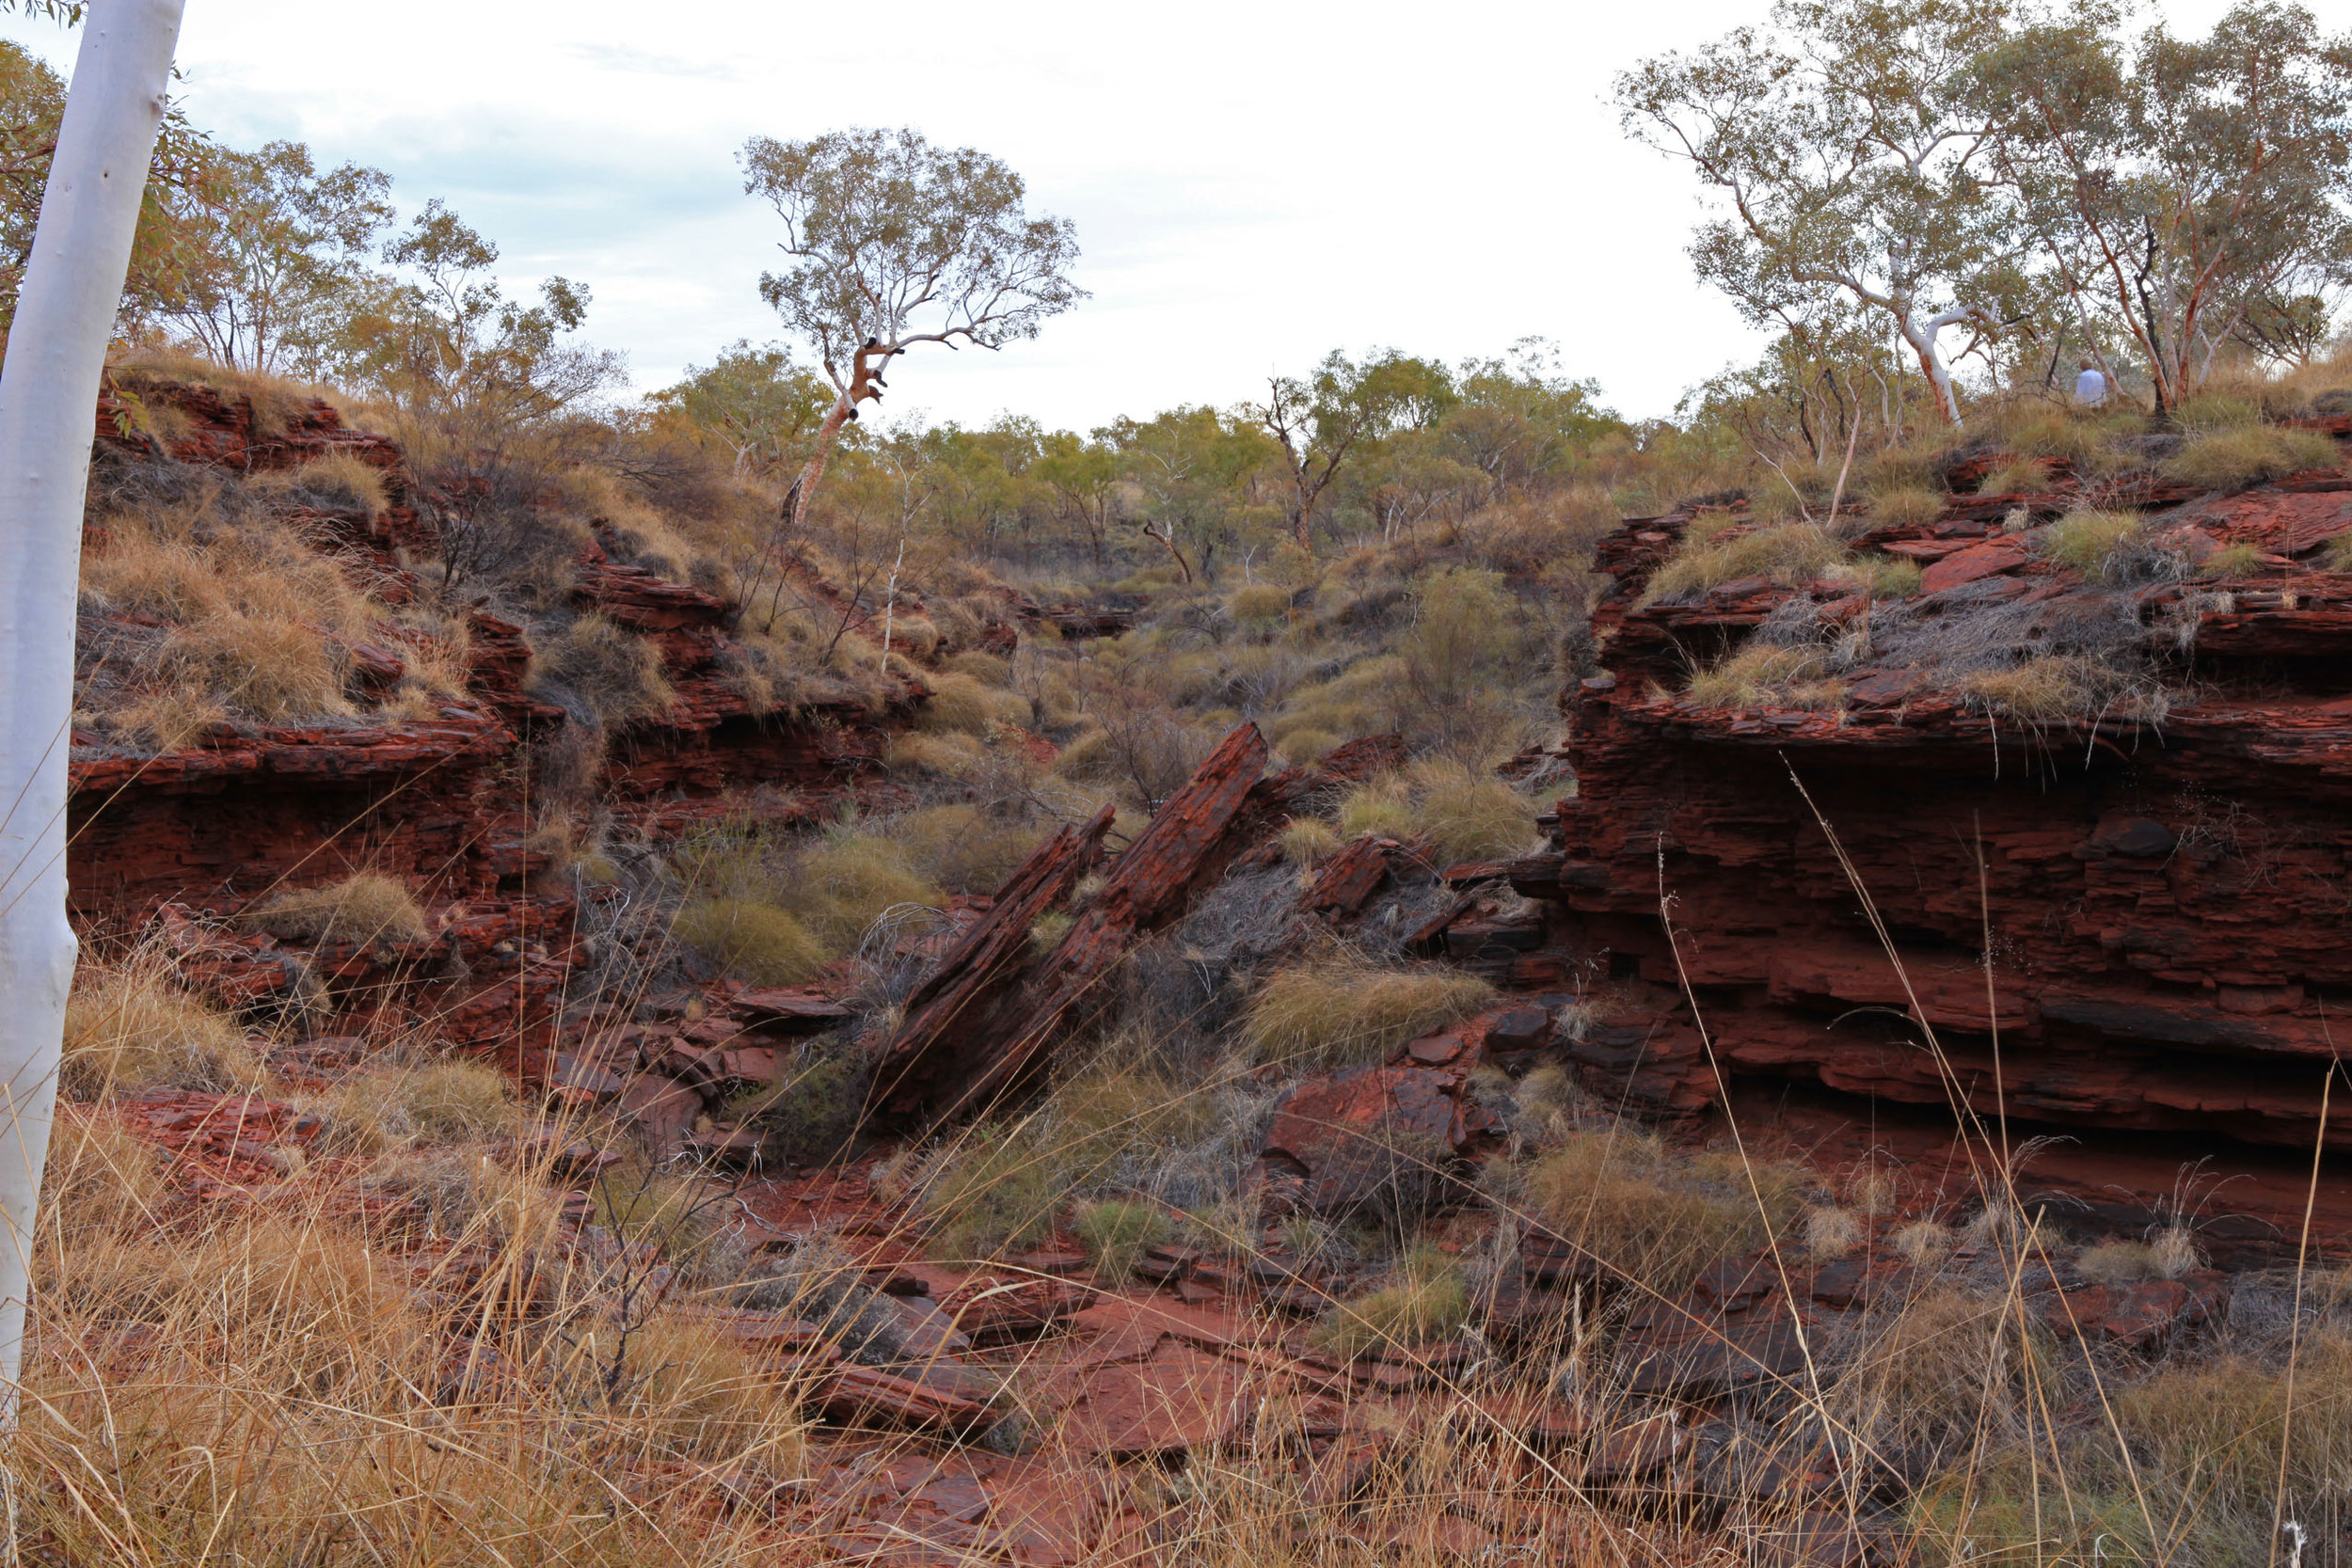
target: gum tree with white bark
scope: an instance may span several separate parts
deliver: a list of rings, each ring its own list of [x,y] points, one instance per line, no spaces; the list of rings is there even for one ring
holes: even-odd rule
[[[32,1241],[54,1112],[66,1006],[78,950],[66,906],[65,830],[80,538],[96,403],[167,95],[183,0],[94,0],[81,19],[85,29],[0,375],[0,1418],[12,1424],[24,1343]],[[68,20],[80,8],[34,3],[22,8]]]
[[[1717,212],[1699,228],[1691,253],[1701,277],[1727,292],[1753,321],[1781,327],[1818,309],[1827,295],[1842,295],[1883,316],[1916,359],[1947,421],[1962,418],[1950,365],[2000,325],[1997,278],[2009,258],[2008,219],[1989,182],[1993,119],[1971,93],[1973,61],[2007,34],[2010,0],[1780,0],[1767,28],[1742,27],[1692,52],[1660,55],[1617,76],[1614,95],[1628,135],[1690,164],[1715,198]],[[1957,354],[1946,347],[1955,327],[1971,335]]]
[[[836,394],[791,494],[785,524],[797,534],[834,444],[864,403],[881,401],[888,361],[921,343],[993,348],[1036,336],[1043,322],[1088,296],[1068,277],[1079,252],[1069,220],[1026,213],[1023,179],[1006,164],[976,150],[937,148],[913,130],[850,129],[795,143],[754,136],[739,152],[747,193],[767,199],[786,226],[781,248],[794,263],[783,273],[762,273],[759,291],[790,330],[810,345]]]

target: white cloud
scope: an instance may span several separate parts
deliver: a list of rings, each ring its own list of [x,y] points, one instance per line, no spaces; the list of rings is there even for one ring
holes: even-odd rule
[[[904,124],[1000,155],[1025,176],[1033,204],[1076,220],[1092,300],[1002,355],[933,353],[892,379],[939,417],[976,420],[1009,407],[1078,428],[1182,402],[1230,402],[1337,347],[1385,345],[1457,359],[1540,333],[1629,415],[1664,414],[1684,388],[1752,350],[1754,340],[1724,302],[1696,285],[1683,253],[1697,194],[1686,173],[1620,136],[1605,101],[1610,74],[1647,54],[1693,43],[1764,14],[1756,0],[1684,0],[1674,7],[1472,1],[1447,8],[1206,0],[1184,8],[907,0],[882,9],[714,0],[670,15],[616,0],[417,0],[395,10],[285,0],[191,5],[181,51],[190,118],[235,144],[296,135],[325,157],[383,166],[409,206],[438,194],[500,245],[516,283],[558,271],[595,289],[589,336],[627,353],[641,386],[653,387],[735,338],[776,335],[755,281],[775,261],[772,217],[741,192],[733,154],[750,134],[794,137],[846,124]],[[73,39],[20,18],[8,30],[67,68]],[[2208,24],[2220,0],[2174,7],[2183,25]]]

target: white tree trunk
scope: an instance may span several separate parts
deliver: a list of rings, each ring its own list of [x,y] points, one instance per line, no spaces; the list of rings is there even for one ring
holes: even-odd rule
[[[1958,427],[1963,421],[1950,372],[1940,350],[1940,332],[1955,320],[1965,319],[1965,311],[1944,314],[1923,321],[1907,312],[1899,318],[1899,330],[1920,362],[1921,368],[1935,392],[1942,412],[1949,423]]]
[[[65,1009],[77,947],[66,916],[65,821],[81,525],[101,376],[122,290],[181,23],[183,0],[92,0],[0,375],[0,1420],[13,1425],[23,1352],[31,1248],[40,1180],[49,1144]]]

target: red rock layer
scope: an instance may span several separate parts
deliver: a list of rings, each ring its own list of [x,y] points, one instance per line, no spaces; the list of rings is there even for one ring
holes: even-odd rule
[[[1680,516],[1629,523],[1599,553],[1616,583],[1599,613],[1605,671],[1563,698],[1579,789],[1542,819],[1553,847],[1510,866],[1509,882],[1545,912],[1486,958],[1499,976],[1598,1004],[1569,1052],[1589,1091],[1682,1125],[1720,1115],[1726,1086],[1753,1109],[1797,1093],[1817,1124],[1889,1122],[1995,1129],[2080,1139],[2060,1187],[2147,1208],[2190,1163],[2210,1160],[2196,1186],[2218,1211],[2247,1207],[2291,1227],[2304,1194],[2280,1175],[2298,1150],[2352,1148],[2352,1085],[2339,1085],[2321,1126],[2322,1082],[2345,1042],[2352,1000],[2352,684],[2340,657],[2352,642],[2352,577],[2323,569],[2317,550],[2352,528],[2352,481],[2328,473],[2229,499],[2144,498],[2191,558],[2218,543],[2253,544],[2273,564],[2222,598],[2176,582],[2140,591],[2143,619],[2180,606],[2197,618],[2192,684],[2162,724],[1998,724],[1912,668],[1865,665],[1833,711],[1706,708],[1672,694],[1688,669],[1733,647],[1792,593],[1811,592],[1826,622],[1870,612],[1852,589],[1729,582],[1694,604],[1640,606],[1638,592],[1680,534]],[[1931,527],[1870,536],[1872,543],[1931,562],[1925,602],[1974,582],[1967,604],[2088,595],[2080,578],[1961,508]],[[2086,1148],[2114,1151],[2111,1183]]]

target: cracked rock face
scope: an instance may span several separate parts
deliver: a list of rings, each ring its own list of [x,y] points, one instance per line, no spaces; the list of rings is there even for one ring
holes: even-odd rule
[[[1597,614],[1604,670],[1563,697],[1579,789],[1542,819],[1551,848],[1510,866],[1510,883],[1545,908],[1543,942],[1514,961],[1529,983],[1576,982],[1604,1004],[1568,1053],[1587,1090],[1651,1117],[1692,1126],[1723,1113],[1704,1027],[1740,1103],[1854,1152],[1872,1140],[1914,1160],[1953,1157],[1954,1107],[2015,1133],[2075,1139],[2031,1167],[2050,1187],[2120,1217],[2158,1208],[2195,1161],[2224,1252],[2295,1234],[2315,1142],[2336,1154],[2352,1145],[2352,1095],[2336,1094],[2321,1127],[2321,1087],[2352,999],[2352,576],[2327,569],[2328,541],[2352,531],[2352,476],[2318,473],[2232,498],[2147,494],[2150,536],[2255,546],[2269,564],[2223,592],[2175,578],[2120,592],[2003,533],[1997,508],[1963,497],[1941,521],[1863,540],[1931,562],[1918,597],[1871,604],[1853,584],[1728,582],[1692,602],[1642,604],[1641,588],[1676,547],[1687,516],[1629,523],[1599,548],[1616,585]],[[2124,614],[2170,641],[2148,667],[2169,687],[2169,711],[2101,712],[2027,722],[1985,710],[1937,659],[2002,615],[2004,636]],[[1708,707],[1677,694],[1685,676],[1795,618],[1790,604],[1829,630],[1947,622],[1935,634],[1849,641],[1840,698],[1830,705]],[[2352,1202],[2323,1184],[2316,1229],[2352,1241]]]

